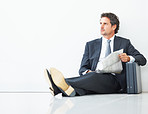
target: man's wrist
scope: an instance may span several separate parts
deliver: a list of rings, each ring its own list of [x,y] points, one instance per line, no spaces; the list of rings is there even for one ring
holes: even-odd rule
[[[128,57],[128,62],[130,62],[130,60],[131,60],[129,56]]]
[[[89,73],[91,71],[89,70],[88,69],[86,73]]]
[[[136,59],[132,56],[129,56],[130,60],[129,59],[129,63],[133,63],[135,60]]]

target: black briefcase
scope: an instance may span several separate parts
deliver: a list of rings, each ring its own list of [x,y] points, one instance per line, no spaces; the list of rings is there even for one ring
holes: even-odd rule
[[[128,94],[132,94],[141,93],[142,91],[141,76],[141,71],[140,67],[137,63],[133,62],[135,63],[126,63],[126,73],[127,87],[127,92]]]

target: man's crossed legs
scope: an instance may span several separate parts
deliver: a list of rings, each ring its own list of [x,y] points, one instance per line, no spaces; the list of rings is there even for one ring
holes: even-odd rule
[[[96,94],[100,93],[98,94],[104,93],[102,94],[109,93],[118,93],[120,86],[115,76],[109,73],[100,73],[92,72],[85,74],[85,75],[72,78],[69,78],[65,79],[62,73],[58,70],[54,68],[50,68],[50,74],[49,72],[46,68],[45,73],[45,75],[48,81],[52,95],[57,95],[58,93],[62,93],[63,96],[72,96],[81,95]]]

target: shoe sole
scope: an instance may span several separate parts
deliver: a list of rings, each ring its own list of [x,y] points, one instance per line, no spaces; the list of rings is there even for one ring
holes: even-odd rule
[[[44,75],[47,82],[48,82],[49,86],[50,93],[54,96],[55,96],[53,87],[52,86],[51,82],[48,76],[48,72],[46,68],[44,71]]]
[[[50,73],[54,83],[61,89],[65,92],[67,96],[70,96],[74,91],[74,89],[66,83],[66,82],[62,73],[56,69],[54,68],[50,68]]]

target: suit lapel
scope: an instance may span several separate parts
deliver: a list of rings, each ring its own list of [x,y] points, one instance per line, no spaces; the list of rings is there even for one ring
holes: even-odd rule
[[[115,36],[114,41],[114,47],[113,51],[116,51],[120,49],[121,41],[117,36]]]
[[[98,39],[95,45],[96,55],[96,57],[97,55],[99,59],[101,51],[102,43],[102,38],[101,38],[99,39]]]
[[[95,70],[97,66],[97,64],[99,60],[101,51],[102,43],[102,38],[98,39],[95,43],[95,52],[96,56],[95,54],[94,64],[92,66],[92,70]]]

